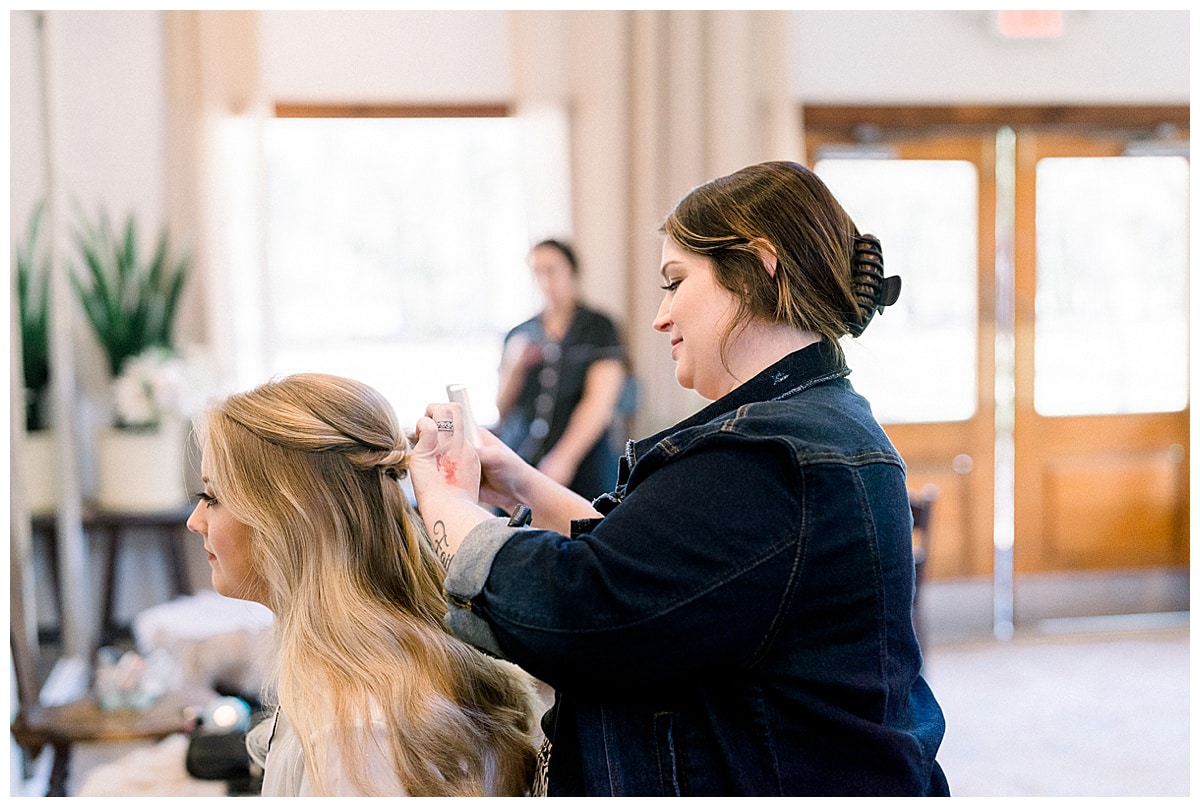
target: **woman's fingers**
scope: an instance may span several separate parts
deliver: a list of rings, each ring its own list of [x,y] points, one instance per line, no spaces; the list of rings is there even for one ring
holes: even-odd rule
[[[410,460],[409,468],[415,494],[420,502],[424,493],[431,493],[444,485],[460,489],[477,498],[480,473],[478,460],[467,440],[461,404],[440,402],[428,405],[425,415],[416,422],[416,440]]]

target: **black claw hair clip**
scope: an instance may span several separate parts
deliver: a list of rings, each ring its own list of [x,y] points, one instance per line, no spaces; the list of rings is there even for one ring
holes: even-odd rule
[[[851,268],[851,283],[859,314],[857,321],[847,323],[851,336],[859,337],[877,312],[882,313],[884,307],[894,304],[898,299],[901,288],[901,278],[897,276],[884,277],[881,241],[874,235],[865,234],[855,237]]]

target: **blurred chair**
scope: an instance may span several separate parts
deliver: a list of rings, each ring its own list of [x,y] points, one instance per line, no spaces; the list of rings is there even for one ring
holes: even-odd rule
[[[913,614],[914,627],[919,641],[924,646],[922,623],[919,606],[921,589],[926,575],[926,567],[931,544],[933,507],[940,493],[939,488],[933,484],[927,484],[919,491],[909,491],[909,499],[913,520],[912,543],[915,571]]]

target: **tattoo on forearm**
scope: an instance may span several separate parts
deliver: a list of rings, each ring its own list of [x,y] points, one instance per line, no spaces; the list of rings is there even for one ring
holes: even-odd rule
[[[449,541],[447,535],[447,530],[443,521],[437,519],[432,526],[433,539],[433,548],[444,568],[448,569],[452,556],[449,550]]]

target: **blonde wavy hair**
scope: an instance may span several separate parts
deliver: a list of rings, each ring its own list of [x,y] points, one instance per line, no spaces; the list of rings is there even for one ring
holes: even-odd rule
[[[316,793],[328,792],[331,774],[314,739],[331,730],[348,778],[364,793],[378,792],[366,773],[363,732],[356,727],[375,713],[385,722],[390,738],[385,748],[408,795],[524,795],[528,790],[534,763],[532,691],[530,681],[510,665],[485,656],[444,630],[443,570],[399,481],[406,475],[410,447],[386,398],[368,385],[331,375],[298,373],[232,396],[207,411],[196,429],[210,475],[218,481],[221,505],[251,530],[251,562],[266,585],[266,605],[275,613],[277,651],[267,686],[296,730]]]

